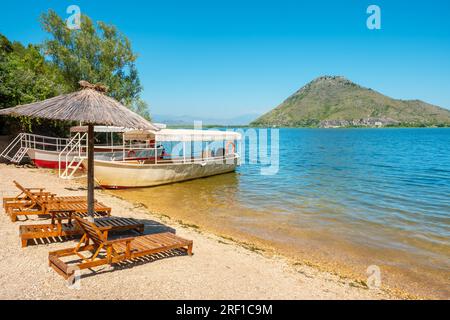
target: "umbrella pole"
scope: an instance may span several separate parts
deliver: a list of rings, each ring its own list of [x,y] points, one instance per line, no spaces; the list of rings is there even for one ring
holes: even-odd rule
[[[88,126],[88,148],[87,152],[88,158],[88,170],[87,174],[88,184],[88,197],[87,195],[88,203],[88,210],[89,220],[93,221],[94,217],[94,160],[94,125],[90,124]]]

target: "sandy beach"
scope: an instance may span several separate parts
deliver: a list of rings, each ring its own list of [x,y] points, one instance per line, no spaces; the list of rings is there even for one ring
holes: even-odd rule
[[[48,220],[31,217],[30,220],[12,223],[1,208],[0,225],[3,242],[0,251],[0,299],[7,299],[393,299],[401,297],[385,289],[370,289],[362,282],[325,272],[306,265],[292,265],[283,257],[259,253],[250,247],[219,237],[157,213],[151,212],[141,205],[128,202],[113,196],[101,190],[96,190],[96,199],[112,207],[113,216],[133,217],[144,222],[146,226],[145,233],[150,233],[165,230],[175,231],[177,235],[194,241],[194,255],[174,257],[142,264],[133,264],[127,268],[103,267],[83,271],[79,289],[69,288],[65,280],[48,266],[48,252],[62,248],[74,247],[77,239],[32,245],[21,249],[18,233],[19,225],[26,223],[44,223]],[[84,186],[79,182],[59,179],[53,171],[0,164],[0,195],[5,196],[12,196],[18,193],[13,183],[14,179],[28,187],[45,187],[49,191],[62,195],[85,195]]]

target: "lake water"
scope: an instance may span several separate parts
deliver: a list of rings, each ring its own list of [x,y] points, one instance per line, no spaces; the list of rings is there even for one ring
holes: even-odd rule
[[[151,209],[191,224],[206,228],[218,234],[274,249],[300,262],[307,262],[348,275],[365,278],[367,266],[374,265],[380,268],[383,284],[418,294],[449,299],[450,251],[450,129],[279,129],[279,169],[275,175],[261,175],[261,164],[244,164],[234,173],[153,188],[113,191],[117,195],[146,205]]]

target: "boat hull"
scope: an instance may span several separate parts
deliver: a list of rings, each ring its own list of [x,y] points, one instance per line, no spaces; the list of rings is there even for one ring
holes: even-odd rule
[[[115,189],[148,187],[178,182],[211,176],[235,171],[239,161],[237,157],[226,160],[217,160],[205,163],[196,162],[190,163],[145,164],[132,163],[124,162],[104,161],[94,160],[94,173],[97,183],[104,188]],[[86,159],[82,165],[87,166]]]
[[[27,153],[31,160],[34,165],[39,168],[55,169],[59,169],[59,161],[60,151],[53,151],[34,149],[28,149]],[[114,157],[121,158],[123,154],[123,150],[115,151],[105,148],[95,148],[95,157],[99,157],[101,159],[109,159]],[[137,150],[132,154],[137,156],[129,159],[138,160],[143,160],[152,159],[154,156],[154,150]],[[66,169],[66,152],[61,157],[61,169]],[[73,158],[79,154],[75,152],[67,155],[67,163],[70,163],[73,159]],[[161,155],[162,150],[158,150],[158,156],[162,156]],[[73,164],[76,165],[77,161]]]
[[[33,163],[36,167],[40,168],[59,169],[59,152],[55,151],[49,151],[34,149],[28,149],[27,153]],[[71,162],[75,154],[68,154],[68,161]],[[65,161],[61,161],[61,169],[65,169],[66,164]],[[65,155],[64,158],[65,160]]]

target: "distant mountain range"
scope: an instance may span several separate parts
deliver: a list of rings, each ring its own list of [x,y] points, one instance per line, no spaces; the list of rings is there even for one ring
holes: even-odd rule
[[[257,118],[260,114],[246,114],[239,116],[231,118],[218,118],[202,117],[198,117],[186,115],[181,116],[165,115],[154,114],[152,117],[152,121],[159,123],[164,123],[168,125],[183,125],[192,126],[194,123],[194,121],[202,121],[202,125],[213,125],[230,126],[237,125],[237,126],[248,125],[252,121]]]
[[[271,111],[263,115],[251,123],[252,126],[309,127],[340,127],[361,126],[365,127],[382,126],[450,126],[450,111],[419,100],[400,100],[391,98],[375,91],[358,85],[343,77],[325,76],[316,79],[304,86]]]

